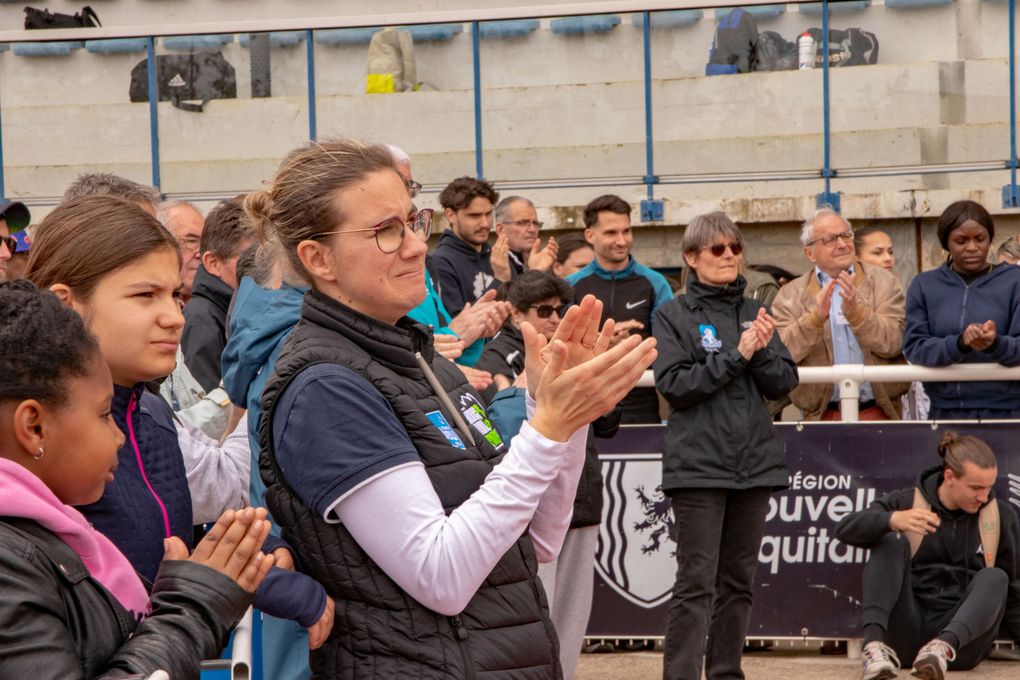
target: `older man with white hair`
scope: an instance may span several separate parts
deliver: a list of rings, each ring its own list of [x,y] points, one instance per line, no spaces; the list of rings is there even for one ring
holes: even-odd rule
[[[830,366],[836,364],[866,364],[902,363],[902,347],[905,319],[905,295],[899,280],[885,269],[861,263],[856,257],[851,224],[829,206],[817,210],[803,223],[801,237],[804,254],[814,266],[808,272],[781,288],[774,301],[772,311],[782,340],[799,366]],[[860,387],[859,419],[864,420],[900,419],[899,397],[910,386],[905,384],[864,383]],[[829,385],[802,384],[790,394],[792,402],[802,410],[807,420],[838,420],[840,416],[838,388]]]

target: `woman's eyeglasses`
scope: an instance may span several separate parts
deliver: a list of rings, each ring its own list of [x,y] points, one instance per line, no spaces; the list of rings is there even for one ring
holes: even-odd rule
[[[8,236],[4,237],[0,237],[0,242],[6,245],[11,255],[15,254],[18,249],[18,243],[16,239],[12,236]]]
[[[545,304],[541,305],[533,305],[528,309],[535,309],[537,316],[541,319],[547,319],[551,317],[554,312],[562,319],[566,313],[570,306],[571,305],[565,303],[557,306]]]
[[[387,254],[395,252],[401,247],[405,232],[405,227],[425,241],[430,235],[433,219],[433,209],[426,208],[418,211],[406,221],[396,217],[391,218],[372,227],[363,229],[327,231],[314,235],[313,240],[329,235],[374,232],[377,246],[382,252]]]
[[[703,247],[702,250],[709,250],[714,257],[722,257],[728,247],[734,256],[738,256],[742,253],[743,245],[739,243],[729,243],[727,244],[715,244]]]

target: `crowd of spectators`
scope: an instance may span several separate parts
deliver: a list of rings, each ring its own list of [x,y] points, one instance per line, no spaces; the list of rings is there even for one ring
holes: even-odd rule
[[[753,578],[769,495],[787,484],[785,466],[772,423],[785,403],[809,421],[841,418],[836,386],[798,383],[796,366],[991,363],[1020,366],[1020,248],[1012,237],[991,252],[996,230],[989,212],[973,201],[954,202],[940,217],[937,232],[947,262],[901,286],[890,236],[878,228],[859,229],[829,207],[807,216],[800,235],[805,273],[753,267],[740,229],[722,212],[696,217],[683,232],[681,291],[633,256],[632,206],[616,194],[594,197],[584,208],[584,229],[545,237],[534,201],[471,177],[454,178],[437,197],[447,229],[427,254],[434,211],[421,206],[409,156],[399,149],[338,140],[295,150],[267,189],[222,201],[206,214],[184,201],[161,201],[157,190],[109,174],[85,174],[69,187],[62,202],[36,227],[22,202],[0,202],[0,371],[1,506],[17,520],[0,522],[3,589],[32,587],[21,609],[0,608],[0,629],[35,607],[52,618],[55,678],[80,663],[88,677],[123,669],[141,673],[168,667],[189,678],[250,601],[264,611],[266,677],[361,677],[368,665],[425,676],[448,663],[469,677],[472,664],[498,678],[531,667],[542,677],[572,678],[587,625],[603,485],[596,438],[613,437],[621,424],[666,423],[662,484],[677,519],[678,576],[667,624],[666,678],[700,678],[701,668],[736,678],[750,610]],[[859,419],[1020,417],[1020,381],[861,384]],[[78,437],[91,446],[92,435],[58,423],[80,391],[104,383],[93,399],[96,457],[81,470],[51,471]],[[28,667],[43,643],[26,645],[29,627],[0,635],[0,676]],[[130,621],[104,638],[74,626],[50,601],[62,591],[102,630]],[[39,501],[21,513],[11,501],[14,488]],[[53,360],[23,361],[29,347],[46,347]],[[654,363],[655,387],[635,387],[637,377]],[[192,619],[175,629],[167,598]],[[93,578],[87,590],[68,577],[67,566]],[[460,647],[469,655],[454,663],[435,658]],[[115,597],[93,612],[104,588]],[[517,643],[493,641],[497,628]],[[20,559],[32,545],[43,557]]]

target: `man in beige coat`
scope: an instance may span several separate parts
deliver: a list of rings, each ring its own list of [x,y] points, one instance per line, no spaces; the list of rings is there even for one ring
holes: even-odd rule
[[[805,256],[815,265],[812,269],[780,289],[773,303],[772,311],[782,340],[799,366],[830,366],[834,364],[875,364],[902,363],[905,295],[899,280],[883,269],[857,261],[850,223],[830,208],[818,209],[804,224],[801,236]],[[906,384],[863,383],[860,388],[860,420],[899,419],[899,396],[910,386]],[[837,387],[829,384],[802,384],[789,395],[794,404],[802,410],[807,420],[840,419]]]

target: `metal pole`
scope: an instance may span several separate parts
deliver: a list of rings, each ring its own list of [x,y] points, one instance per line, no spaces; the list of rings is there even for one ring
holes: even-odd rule
[[[1016,89],[1015,70],[1016,60],[1015,37],[1015,0],[1009,0],[1009,88],[1010,110],[1010,207],[1017,207],[1020,203],[1018,199],[1017,174],[1017,137],[1016,114]]]
[[[830,129],[829,73],[829,0],[823,0],[822,5],[823,74],[823,163],[824,191],[827,201],[831,195]]]
[[[473,75],[474,83],[474,112],[475,136],[476,177],[480,179],[484,179],[483,164],[482,117],[481,102],[479,21],[473,21],[471,25],[472,38]]]
[[[651,63],[651,41],[650,12],[646,11],[643,14],[644,75],[645,126],[646,164],[646,175],[644,179],[647,190],[647,200],[654,200],[654,185],[655,181],[654,166],[654,151],[653,128]]]
[[[150,132],[150,154],[152,185],[161,190],[159,136],[158,121],[158,87],[155,48],[155,38],[150,35],[147,39],[147,69],[149,104]]]
[[[308,108],[309,130],[309,139],[314,142],[317,138],[316,100],[315,81],[314,33],[312,29],[306,30],[306,51],[307,73]]]

